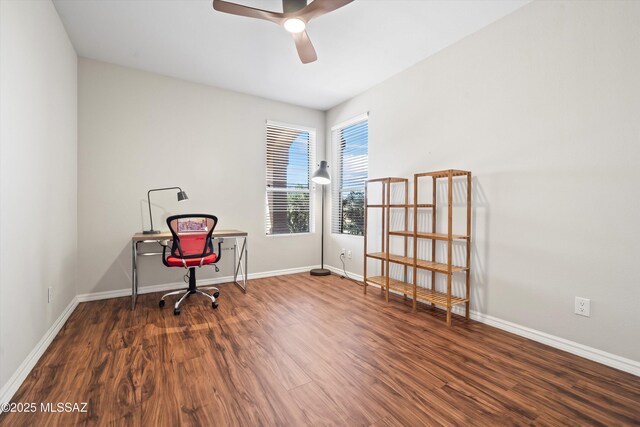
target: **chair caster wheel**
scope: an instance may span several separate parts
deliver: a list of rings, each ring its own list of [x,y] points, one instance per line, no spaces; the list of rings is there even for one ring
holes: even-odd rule
[[[178,315],[180,314],[180,310],[179,308],[175,308],[174,311],[174,315]]]
[[[212,302],[212,308],[216,309],[218,306],[219,305],[218,302]]]
[[[216,292],[213,294],[214,298],[218,298],[219,296],[219,292]]]
[[[165,300],[160,300],[159,303],[159,307],[161,307],[161,308],[165,306]]]

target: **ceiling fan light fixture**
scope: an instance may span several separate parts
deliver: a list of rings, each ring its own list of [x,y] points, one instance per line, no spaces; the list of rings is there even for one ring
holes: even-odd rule
[[[306,25],[304,21],[298,18],[289,18],[291,19],[287,19],[284,23],[284,29],[291,33],[300,33],[304,31],[306,27]]]

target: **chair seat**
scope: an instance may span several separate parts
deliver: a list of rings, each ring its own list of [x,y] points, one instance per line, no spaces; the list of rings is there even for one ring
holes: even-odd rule
[[[185,267],[181,258],[170,256],[169,255],[166,260],[168,265],[172,267]],[[206,265],[211,264],[216,262],[217,258],[217,254],[214,253],[205,257],[201,265]],[[185,260],[187,267],[196,267],[200,265],[201,258],[190,258]]]

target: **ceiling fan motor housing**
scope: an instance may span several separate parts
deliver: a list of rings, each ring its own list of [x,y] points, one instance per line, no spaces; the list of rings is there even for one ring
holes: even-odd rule
[[[292,13],[298,11],[303,8],[307,5],[307,0],[284,0],[282,1],[283,5],[283,12],[286,13]]]

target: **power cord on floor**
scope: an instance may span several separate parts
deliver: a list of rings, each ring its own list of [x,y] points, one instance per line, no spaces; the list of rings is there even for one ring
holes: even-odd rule
[[[349,277],[346,271],[346,268],[344,259],[344,255],[342,252],[340,255],[340,259],[342,263],[343,269],[343,275],[340,277],[344,279],[345,278],[355,283],[360,286],[364,286],[363,283],[361,283],[358,281]]]

